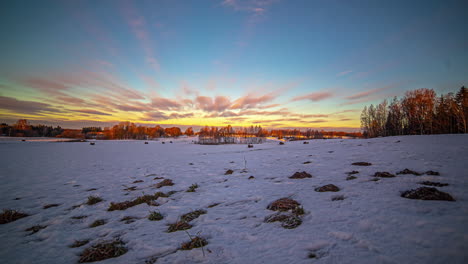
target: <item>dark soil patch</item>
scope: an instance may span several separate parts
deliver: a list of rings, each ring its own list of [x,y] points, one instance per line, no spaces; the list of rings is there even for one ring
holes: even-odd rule
[[[88,226],[91,228],[92,228],[103,225],[107,223],[107,221],[103,219],[100,219],[93,222],[93,223]]]
[[[312,178],[312,175],[304,171],[302,172],[296,172],[291,176],[288,178],[293,179],[297,179]]]
[[[313,162],[310,161],[305,161],[307,162],[303,162],[303,164],[309,164]]]
[[[354,162],[356,163],[352,163],[352,165],[359,166],[370,166],[373,164],[366,162]]]
[[[4,224],[12,222],[25,217],[29,216],[28,214],[20,212],[15,210],[9,209],[3,209],[3,211],[0,215],[0,224]]]
[[[251,179],[255,179],[255,177],[253,176],[249,176],[248,179],[250,180]]]
[[[450,184],[437,182],[427,181],[422,181],[424,182],[419,182],[419,184],[430,186],[442,187],[447,186]]]
[[[342,195],[338,195],[334,196],[330,199],[333,201],[338,201],[343,200],[346,198]]]
[[[339,187],[336,186],[332,184],[327,184],[329,185],[320,186],[322,187],[315,188],[315,191],[320,192],[336,192],[340,191]]]
[[[120,220],[121,222],[125,222],[125,224],[129,224],[134,222],[140,218],[136,217],[130,216],[126,216],[121,219]]]
[[[228,169],[225,173],[224,175],[229,175],[233,173],[234,171],[230,169]]]
[[[192,184],[188,189],[186,192],[195,192],[198,187],[199,187],[198,184]]]
[[[173,186],[174,184],[171,179],[166,179],[160,182],[155,185],[156,188],[160,188],[166,186]]]
[[[149,205],[159,205],[154,201],[160,197],[168,197],[171,195],[160,192],[158,192],[153,195],[146,195],[138,197],[135,199],[130,201],[126,201],[118,203],[115,203],[111,202],[110,207],[109,205],[108,211],[120,210],[124,210],[131,207],[144,203],[148,204]]]
[[[181,220],[188,223],[197,218],[201,215],[205,214],[208,212],[202,209],[199,209],[185,214],[180,217]]]
[[[85,203],[88,205],[93,205],[98,203],[102,201],[103,201],[103,199],[97,196],[89,196],[88,199],[89,200]]]
[[[385,178],[391,178],[395,177],[395,175],[388,172],[376,172],[374,175],[374,177]]]
[[[284,145],[286,143],[282,142],[279,142],[279,145]]]
[[[357,174],[360,172],[358,171],[352,170],[354,171],[347,172],[346,174],[350,175]]]
[[[410,199],[429,200],[438,200],[451,201],[455,201],[455,200],[450,194],[443,192],[440,191],[435,188],[431,187],[421,187],[414,190],[412,190],[406,191],[401,194],[401,198],[402,197]]]
[[[252,144],[248,144],[248,148],[253,148],[254,146]]]
[[[265,217],[264,222],[268,223],[277,222],[281,222],[281,226],[284,228],[288,229],[292,229],[297,227],[302,224],[302,220],[297,216],[293,214],[276,213],[269,216]]]
[[[164,179],[164,177],[156,177],[152,180],[155,180]]]
[[[183,230],[187,230],[191,228],[192,227],[189,223],[182,221],[178,221],[178,222],[170,224],[169,224],[167,233],[168,232],[174,232]]]
[[[275,211],[286,211],[293,210],[299,207],[300,205],[300,203],[292,199],[288,198],[282,198],[273,202],[267,206],[267,209]]]
[[[306,141],[304,142],[302,143],[304,144],[308,144],[310,143]]]
[[[407,169],[405,169],[401,171],[396,173],[397,175],[404,174],[404,175],[408,174],[412,174],[418,176],[419,176],[422,174],[417,172],[406,168]]]
[[[128,250],[123,242],[119,240],[109,242],[102,242],[87,248],[82,252],[80,256],[79,263],[91,262],[104,260],[106,259],[118,257],[126,253]]]
[[[91,191],[98,190],[96,188],[92,188],[87,190],[85,191]]]
[[[133,191],[137,190],[137,186],[133,186],[123,189],[125,191]]]
[[[41,230],[46,228],[47,226],[36,225],[34,226],[33,226],[29,228],[28,228],[24,231],[29,231],[32,232],[28,235],[31,235],[40,231]]]
[[[369,180],[370,181],[375,181],[376,182],[380,180],[380,178],[376,177]]]
[[[145,182],[142,180],[135,180],[133,183],[133,184],[138,183]]]
[[[71,217],[71,219],[80,220],[78,219],[83,219],[89,217],[86,215],[82,215],[80,216],[75,216]]]
[[[61,205],[59,204],[46,204],[48,205],[44,205],[43,208],[44,209],[52,208],[53,207],[57,207]]]
[[[194,248],[199,248],[208,245],[208,243],[206,239],[201,237],[195,236],[197,237],[190,237],[191,239],[191,241],[183,243],[180,249],[183,250],[190,250]]]
[[[439,172],[430,170],[430,171],[425,172],[426,175],[439,176],[440,176],[440,173]]]
[[[348,180],[352,180],[357,179],[357,177],[350,175],[352,176],[349,176],[345,179]]]
[[[216,203],[209,205],[208,208],[212,208],[220,204],[221,203]]]
[[[73,244],[69,245],[70,248],[75,248],[80,247],[87,244],[87,242],[88,244],[90,240],[75,240]]]

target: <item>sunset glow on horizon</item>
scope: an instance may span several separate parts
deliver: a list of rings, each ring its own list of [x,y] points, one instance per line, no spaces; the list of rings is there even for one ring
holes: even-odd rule
[[[107,126],[122,121],[151,125],[204,126],[242,126],[259,125],[269,128],[308,128],[359,131],[361,111],[365,105],[375,104],[413,89],[426,88],[445,93],[455,91],[468,83],[466,16],[467,4],[463,1],[394,1],[390,2],[360,1],[209,0],[203,1],[164,1],[6,1],[0,5],[0,31],[3,37],[0,46],[0,122],[12,123],[20,119],[72,128],[94,125]]]

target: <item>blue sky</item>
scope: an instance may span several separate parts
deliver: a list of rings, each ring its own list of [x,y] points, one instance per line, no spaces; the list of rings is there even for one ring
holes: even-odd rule
[[[403,95],[406,90],[429,87],[440,93],[452,92],[467,84],[468,35],[466,30],[467,1],[341,1],[214,0],[210,1],[3,1],[0,10],[0,58],[0,118],[3,123],[26,117],[33,122],[49,122],[77,128],[88,123],[103,124],[126,120],[138,123],[177,125],[239,125],[262,124],[267,127],[300,127],[354,129],[359,128],[359,114],[364,105],[375,104],[386,98]]]

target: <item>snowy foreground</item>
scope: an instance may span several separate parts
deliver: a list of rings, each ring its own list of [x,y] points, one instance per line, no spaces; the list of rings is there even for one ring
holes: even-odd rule
[[[124,242],[129,252],[119,257],[105,260],[100,263],[468,263],[468,135],[436,135],[432,136],[410,136],[352,140],[311,140],[309,145],[299,141],[279,145],[277,141],[269,141],[249,149],[244,145],[225,145],[209,146],[191,144],[193,138],[174,140],[174,144],[151,141],[147,144],[141,141],[97,141],[93,147],[88,143],[77,143],[1,141],[0,208],[21,210],[30,216],[0,226],[0,263],[77,263],[84,249],[101,241],[108,241],[118,237]],[[275,212],[265,209],[270,203],[282,197],[289,197],[301,203],[305,211],[301,225],[293,229],[284,229],[279,222],[265,223],[263,218]],[[167,232],[168,224],[176,221],[181,215],[202,208],[208,212],[189,223],[193,226],[187,233],[207,238],[208,244],[202,249],[178,250],[183,242],[191,241],[185,231]],[[401,192],[421,187],[420,181],[442,182],[450,185],[436,188],[452,195],[456,202],[413,200],[400,197]],[[120,211],[107,211],[110,202],[120,202],[158,192],[179,191],[168,198],[157,198],[159,206],[139,205]],[[372,181],[375,172],[384,171],[394,174],[406,168],[421,172],[431,170],[440,172],[440,176],[417,176],[409,174]],[[340,188],[340,192],[317,192],[313,189],[327,184],[334,184]],[[164,220],[150,222],[147,215],[156,210],[163,214]],[[287,178],[298,171],[307,171],[313,178],[297,179]],[[163,180],[156,177],[173,180],[174,185],[157,189],[153,185]],[[99,196],[105,200],[94,205],[85,205],[89,195]],[[68,247],[75,241],[90,239],[88,244],[75,248]],[[36,225],[47,226],[33,234],[25,230]],[[358,170],[355,180],[346,180],[348,171]],[[100,218],[107,223],[90,229],[89,225]],[[127,224],[120,220],[126,216],[138,217],[135,221]],[[371,162],[371,167],[353,166],[353,162]],[[185,192],[194,182],[200,186],[195,192]],[[331,201],[336,195],[343,195],[345,200]],[[42,209],[47,204],[60,204],[54,208]],[[235,171],[230,175],[224,175],[229,168]],[[124,189],[135,186],[134,191]]]

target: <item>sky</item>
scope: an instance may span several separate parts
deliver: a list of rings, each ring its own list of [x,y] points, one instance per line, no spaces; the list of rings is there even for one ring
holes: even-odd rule
[[[406,91],[421,88],[433,89],[439,94],[457,91],[462,85],[468,86],[468,34],[466,26],[468,1],[413,1],[259,0],[211,0],[181,1],[175,0],[101,1],[26,1],[16,0],[0,2],[0,122],[13,123],[20,119],[27,119],[31,122],[73,128],[88,126],[108,126],[124,120],[147,125],[206,126],[241,126],[260,125],[267,128],[308,128],[356,131],[360,126],[359,116],[363,107],[395,96],[402,97]]]

